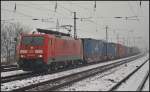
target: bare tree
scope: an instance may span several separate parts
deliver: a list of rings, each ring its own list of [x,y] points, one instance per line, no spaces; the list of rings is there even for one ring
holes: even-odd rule
[[[1,25],[1,59],[3,56],[6,60],[6,62],[10,62],[10,64],[13,60],[13,56],[15,56],[15,49],[18,41],[15,42],[14,39],[15,38],[19,39],[18,38],[20,34],[20,33],[25,32],[25,33],[30,31],[30,28],[21,24],[17,22],[17,23],[2,22]]]

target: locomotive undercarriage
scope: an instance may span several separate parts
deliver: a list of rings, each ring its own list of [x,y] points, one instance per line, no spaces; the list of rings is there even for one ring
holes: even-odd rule
[[[86,63],[81,60],[77,60],[67,61],[53,62],[49,64],[45,64],[43,61],[43,59],[19,59],[18,63],[20,67],[21,68],[25,71],[32,71],[39,72],[43,71],[41,72],[45,71],[44,72],[48,71],[52,71],[64,68],[74,67],[82,64],[84,63]]]
[[[44,60],[40,58],[38,59],[19,59],[18,63],[20,67],[21,68],[25,71],[44,71],[48,69],[48,66],[42,61]]]
[[[64,68],[75,67],[84,63],[82,60],[74,60],[70,61],[64,61],[56,62],[52,62],[49,66],[49,70],[51,71],[60,69]]]

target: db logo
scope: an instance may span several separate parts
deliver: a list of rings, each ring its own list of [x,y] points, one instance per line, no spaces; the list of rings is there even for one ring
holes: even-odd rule
[[[33,49],[33,46],[31,46],[30,49]]]

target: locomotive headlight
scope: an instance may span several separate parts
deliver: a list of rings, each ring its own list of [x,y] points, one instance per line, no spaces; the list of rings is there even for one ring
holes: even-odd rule
[[[24,55],[20,55],[21,58],[24,58],[26,56]]]
[[[43,53],[43,50],[35,50],[35,53]]]
[[[20,50],[20,53],[27,53],[27,50]]]
[[[39,58],[40,56],[40,58],[44,56],[42,55],[38,55]]]

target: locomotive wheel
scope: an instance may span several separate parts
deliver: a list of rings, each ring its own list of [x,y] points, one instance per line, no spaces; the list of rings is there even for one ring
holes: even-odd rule
[[[57,63],[52,63],[50,68],[51,68],[52,71],[58,70],[58,68]]]
[[[47,72],[50,72],[51,71],[51,67],[49,66],[47,70]]]

